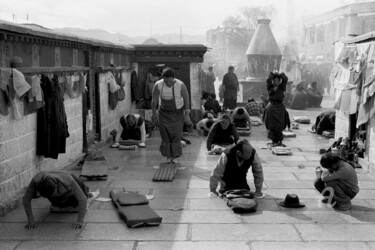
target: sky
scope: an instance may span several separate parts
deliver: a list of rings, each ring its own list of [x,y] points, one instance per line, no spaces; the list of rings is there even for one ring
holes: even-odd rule
[[[204,34],[207,30],[221,25],[226,16],[238,15],[242,6],[255,6],[274,5],[278,14],[270,21],[282,25],[288,15],[287,0],[174,0],[109,0],[105,1],[99,0],[18,0],[0,0],[0,19],[17,23],[35,23],[48,28],[55,28],[70,27],[86,29],[103,29],[113,33],[118,32],[130,36],[152,36],[152,34],[181,33],[194,34]],[[314,15],[328,11],[353,2],[356,0],[294,0],[296,17]]]

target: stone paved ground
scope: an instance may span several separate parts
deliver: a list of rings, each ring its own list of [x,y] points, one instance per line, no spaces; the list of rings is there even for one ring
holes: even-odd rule
[[[339,212],[320,202],[321,197],[313,188],[314,170],[320,158],[318,150],[329,146],[329,141],[306,131],[310,125],[300,125],[296,138],[285,139],[285,143],[292,148],[293,156],[275,156],[267,149],[259,149],[267,143],[264,127],[255,127],[252,135],[248,138],[256,149],[261,159],[265,175],[264,192],[267,196],[259,202],[258,211],[253,214],[239,215],[232,213],[223,200],[208,198],[208,177],[218,157],[206,154],[204,137],[188,136],[193,143],[184,149],[184,154],[180,161],[186,169],[178,172],[173,182],[163,183],[151,181],[154,171],[152,167],[163,160],[158,151],[159,136],[155,135],[147,141],[147,148],[134,151],[121,151],[107,147],[103,148],[109,167],[119,167],[115,170],[111,170],[107,181],[86,182],[93,189],[100,188],[101,196],[108,197],[109,190],[114,189],[138,190],[143,194],[151,194],[156,197],[149,203],[163,219],[162,225],[155,227],[129,229],[119,217],[111,202],[93,202],[86,216],[84,228],[78,232],[69,228],[76,219],[76,214],[50,214],[48,210],[49,204],[45,199],[33,200],[34,213],[40,227],[33,231],[23,230],[27,219],[21,207],[7,216],[0,219],[0,249],[130,249],[134,250],[175,249],[254,249],[375,249],[375,179],[362,170],[358,171],[361,191],[353,201],[353,209],[348,212]],[[307,207],[300,209],[289,209],[279,206],[278,202],[284,199],[286,193],[296,193]],[[320,109],[301,112],[290,111],[291,116],[305,114],[314,120]],[[171,211],[170,207],[183,207],[182,211]],[[327,107],[332,105],[332,100],[328,100],[322,105]],[[248,180],[252,183],[252,177],[249,173]],[[297,166],[303,164],[302,168]]]

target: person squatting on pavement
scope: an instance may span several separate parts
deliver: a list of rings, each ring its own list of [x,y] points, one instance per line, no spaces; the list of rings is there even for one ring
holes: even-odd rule
[[[275,71],[269,74],[267,81],[267,88],[269,95],[269,102],[264,112],[264,121],[266,128],[268,131],[268,136],[272,141],[273,146],[282,145],[283,136],[282,131],[286,128],[287,124],[287,113],[283,101],[286,89],[286,85],[288,81],[288,77],[283,73],[279,73]]]
[[[249,169],[251,168],[254,177],[255,193],[255,198],[263,198],[262,188],[264,179],[262,165],[256,151],[246,139],[242,139],[237,142],[237,144],[229,147],[224,150],[210,176],[210,181],[209,186],[210,190],[209,197],[215,197],[229,190],[242,189],[250,190],[246,177]],[[217,190],[220,182],[219,191]]]
[[[73,226],[74,229],[78,229],[82,228],[84,219],[87,209],[88,198],[92,198],[99,195],[88,191],[89,189],[79,178],[72,174],[58,171],[52,171],[50,172],[41,172],[35,175],[27,188],[22,201],[27,216],[28,222],[25,227],[27,230],[31,230],[37,227],[32,211],[31,200],[36,198],[43,197],[48,199],[54,207],[61,208],[78,208],[78,217],[77,221]]]
[[[357,175],[353,166],[347,162],[341,159],[339,155],[330,153],[325,153],[321,158],[320,162],[321,166],[325,169],[322,173],[320,178],[316,178],[314,185],[319,192],[326,197],[326,193],[329,192],[331,197],[334,196],[330,203],[339,210],[343,210],[343,211],[351,209],[351,199],[353,199],[359,191],[358,180]],[[321,201],[326,204],[329,200],[326,198]]]
[[[188,90],[183,82],[175,78],[175,74],[174,70],[170,68],[163,69],[162,79],[155,83],[153,92],[152,107],[152,119],[154,124],[159,126],[159,129],[162,141],[160,147],[160,151],[163,156],[167,157],[167,162],[176,163],[176,158],[182,155],[182,147],[181,142],[184,123],[187,125],[192,125],[189,114],[190,114],[190,107]],[[158,106],[158,112],[156,111]]]
[[[221,154],[222,150],[226,147],[237,142],[239,140],[239,136],[236,129],[234,124],[231,121],[229,116],[225,114],[223,115],[222,115],[218,121],[213,124],[209,132],[206,143],[207,150],[216,153]]]

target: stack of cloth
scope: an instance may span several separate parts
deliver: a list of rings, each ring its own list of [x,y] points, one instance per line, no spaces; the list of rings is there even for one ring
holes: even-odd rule
[[[121,150],[133,150],[137,149],[140,142],[141,141],[136,140],[132,140],[131,139],[127,140],[120,140],[119,143],[119,147],[117,147]]]
[[[149,206],[149,202],[145,195],[140,194],[136,193],[126,192],[117,192],[112,190],[110,193],[110,197],[116,208],[120,216],[125,222],[129,228],[133,228],[145,226],[156,226],[161,224],[162,218]]]
[[[303,124],[310,124],[310,119],[306,116],[297,116],[293,117],[293,120],[298,123]]]

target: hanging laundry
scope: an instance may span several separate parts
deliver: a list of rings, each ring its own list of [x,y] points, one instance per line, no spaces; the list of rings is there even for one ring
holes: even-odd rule
[[[10,68],[1,68],[0,71],[0,89],[4,91],[6,91],[6,87],[7,89],[9,79],[12,73],[12,69]]]
[[[11,98],[10,100],[10,95],[9,80],[12,72],[10,68],[1,68],[0,71],[0,114],[4,116],[10,115],[9,114],[9,112],[8,107],[10,106]]]
[[[69,98],[73,98],[77,96],[74,95],[73,89],[71,85],[70,77],[69,76],[69,80],[67,76],[60,76],[59,79],[59,83],[61,88],[63,92],[63,93],[67,94]]]
[[[17,96],[21,98],[27,91],[31,89],[30,83],[29,85],[27,82],[23,74],[19,71],[15,69],[12,69],[13,77],[13,86]]]
[[[374,109],[375,103],[375,94],[367,103],[359,106],[358,116],[357,121],[356,127],[358,128],[363,124],[367,123],[368,121],[373,115],[375,111]],[[369,115],[372,114],[371,116]]]
[[[62,92],[60,86],[59,87],[57,76],[52,79],[42,74],[41,83],[41,87],[44,94],[45,106],[39,109],[37,113],[37,138],[36,155],[42,155],[47,158],[57,159],[59,153],[65,153],[66,147],[66,140],[69,136],[67,120]]]
[[[131,101],[138,101],[143,99],[144,97],[143,91],[144,87],[143,85],[144,83],[138,81],[137,71],[132,71],[131,76]]]
[[[348,111],[350,115],[353,114],[355,114],[357,112],[358,102],[358,95],[356,93],[356,89],[352,89],[347,91],[350,91],[350,102]]]
[[[43,96],[42,91],[40,85],[40,78],[37,76],[26,76],[25,78],[27,82],[31,85],[31,89],[27,92],[27,97],[23,98],[24,110],[24,115],[28,115],[29,114],[34,113],[40,108],[44,106]]]

